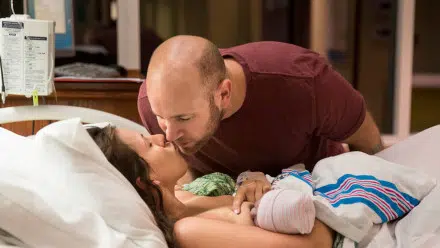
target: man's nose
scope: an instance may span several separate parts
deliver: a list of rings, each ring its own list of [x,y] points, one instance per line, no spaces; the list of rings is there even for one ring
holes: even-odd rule
[[[181,137],[181,133],[179,129],[171,125],[167,125],[166,130],[165,132],[167,141],[173,142]]]
[[[151,137],[151,142],[156,145],[161,146],[165,146],[165,139],[164,135],[160,134],[156,134],[158,135],[153,135],[149,136]]]

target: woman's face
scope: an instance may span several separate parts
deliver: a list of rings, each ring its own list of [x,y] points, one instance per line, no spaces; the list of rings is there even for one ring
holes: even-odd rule
[[[120,129],[116,128],[116,134],[122,142],[126,144],[148,163],[150,168],[150,179],[159,181],[163,184],[169,184],[173,185],[186,173],[188,166],[186,162],[172,143],[166,142],[163,135],[157,135],[145,136],[130,130]]]

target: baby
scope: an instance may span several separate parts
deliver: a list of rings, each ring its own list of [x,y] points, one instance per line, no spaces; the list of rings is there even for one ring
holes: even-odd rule
[[[312,196],[315,187],[310,173],[305,169],[303,164],[299,164],[286,169],[284,169],[281,174],[274,178],[268,175],[266,177],[272,186],[270,191],[265,194],[260,200],[256,202],[255,207],[252,211],[255,225],[266,230],[280,233],[293,234],[307,234],[312,231],[315,219],[315,209]],[[253,178],[254,172],[247,171],[240,174],[237,179],[237,185],[241,185],[243,181]]]
[[[376,156],[358,152],[351,152],[320,160],[315,166],[312,173],[308,172],[301,163],[284,170],[276,177],[266,176],[272,187],[255,205],[251,212],[255,225],[269,231],[288,234],[309,234],[312,230],[316,218],[347,239],[359,243],[367,236],[373,225],[380,224],[399,219],[411,211],[437,185],[437,180],[417,169],[390,162]],[[261,173],[247,171],[240,174],[237,180],[238,187],[243,181],[261,176]]]

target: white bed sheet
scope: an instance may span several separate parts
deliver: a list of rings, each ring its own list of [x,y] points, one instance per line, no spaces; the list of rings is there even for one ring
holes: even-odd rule
[[[361,244],[360,247],[377,248],[375,247],[386,248],[390,247],[407,248],[414,248],[421,247],[425,248],[432,247],[440,247],[440,186],[437,186],[417,207],[400,221],[379,226],[373,231],[375,237],[367,244]],[[412,167],[417,168],[435,177],[440,181],[440,125],[427,129],[379,153],[378,156],[393,162]]]
[[[440,179],[440,125],[437,125],[421,132],[401,142],[396,144],[385,150],[377,154],[379,156],[387,160],[400,164],[413,167],[418,168]]]

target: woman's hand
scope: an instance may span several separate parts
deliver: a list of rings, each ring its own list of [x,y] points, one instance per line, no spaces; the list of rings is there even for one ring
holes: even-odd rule
[[[248,225],[255,226],[253,218],[254,220],[255,215],[251,213],[252,209],[254,208],[254,204],[249,202],[245,202],[241,205],[241,209],[240,214],[236,214],[234,211],[231,218],[232,223],[244,225]]]

